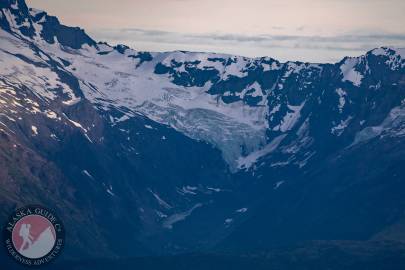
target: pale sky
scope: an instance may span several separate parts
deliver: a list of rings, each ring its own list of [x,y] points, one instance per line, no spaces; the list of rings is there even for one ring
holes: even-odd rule
[[[359,55],[370,49],[381,46],[405,47],[405,0],[243,0],[75,0],[26,0],[29,6],[44,10],[60,19],[63,24],[84,28],[88,34],[98,41],[106,41],[113,45],[121,43],[138,50],[155,51],[181,50],[219,52],[250,56],[270,56],[282,61],[293,60],[316,62],[334,62],[346,55]]]

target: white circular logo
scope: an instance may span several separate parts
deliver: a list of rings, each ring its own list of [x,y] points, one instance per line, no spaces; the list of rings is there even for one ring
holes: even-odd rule
[[[38,266],[49,262],[52,260],[59,254],[64,243],[64,233],[63,226],[59,219],[54,213],[47,209],[40,206],[28,206],[16,210],[10,218],[4,230],[6,248],[11,256],[20,263],[27,265]]]

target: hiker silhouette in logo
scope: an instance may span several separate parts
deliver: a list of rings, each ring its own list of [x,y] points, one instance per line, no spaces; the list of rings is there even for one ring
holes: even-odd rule
[[[22,224],[19,232],[19,236],[22,237],[23,241],[23,242],[19,250],[20,252],[24,250],[24,248],[28,243],[28,248],[30,248],[33,243],[33,238],[30,233],[31,224]]]

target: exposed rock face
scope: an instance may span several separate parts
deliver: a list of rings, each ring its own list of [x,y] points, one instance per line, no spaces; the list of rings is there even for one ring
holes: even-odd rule
[[[39,203],[55,208],[65,221],[69,236],[65,257],[91,256],[122,257],[155,253],[174,253],[204,250],[265,248],[308,240],[355,240],[384,239],[390,235],[402,235],[405,204],[404,172],[405,98],[405,50],[382,48],[373,50],[360,57],[346,58],[337,64],[281,63],[271,58],[250,58],[218,54],[183,52],[157,53],[139,52],[122,45],[112,47],[104,43],[96,43],[80,29],[61,25],[57,19],[41,11],[29,9],[23,1],[1,1],[0,6],[0,162],[0,217],[4,220],[13,208],[30,203]]]

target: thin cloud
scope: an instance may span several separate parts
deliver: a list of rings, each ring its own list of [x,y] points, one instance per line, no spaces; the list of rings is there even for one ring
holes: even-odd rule
[[[89,31],[98,40],[104,40],[111,43],[122,43],[138,49],[161,51],[173,50],[210,51],[252,56],[268,55],[283,60],[324,61],[334,61],[345,55],[357,55],[375,47],[386,46],[404,47],[404,16],[405,0],[291,0],[287,1],[269,0],[207,0],[203,1],[191,0],[122,0],[118,6],[114,1],[98,0],[81,1],[77,0],[66,1],[62,0],[28,0],[29,4],[59,17],[64,24],[77,25]]]
[[[193,45],[197,44],[234,45],[244,46],[243,45],[255,46],[259,48],[297,48],[315,50],[330,50],[353,51],[367,50],[384,45],[387,46],[405,47],[405,34],[364,34],[332,36],[315,36],[293,35],[256,35],[224,34],[215,33],[205,34],[180,33],[156,30],[150,30],[131,28],[115,30],[106,29],[95,30],[91,32],[98,38],[112,42],[119,40],[125,40],[135,44],[138,41],[145,41],[153,43],[190,44],[190,50],[193,50]]]

